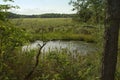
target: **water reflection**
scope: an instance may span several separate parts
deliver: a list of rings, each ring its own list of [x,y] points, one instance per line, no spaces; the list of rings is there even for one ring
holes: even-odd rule
[[[42,50],[42,52],[54,51],[57,50],[58,51],[63,50],[67,50],[68,52],[75,53],[84,53],[85,54],[95,52],[97,49],[95,45],[96,44],[91,43],[87,43],[80,41],[51,41],[47,42],[47,43]],[[34,50],[39,48],[39,45],[38,44],[42,45],[44,43],[41,41],[35,41],[34,43],[27,45],[23,46],[22,49],[23,52]]]

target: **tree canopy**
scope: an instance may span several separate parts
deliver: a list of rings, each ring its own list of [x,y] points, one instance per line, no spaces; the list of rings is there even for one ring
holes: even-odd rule
[[[77,10],[77,16],[78,18],[76,19],[82,22],[86,22],[91,21],[95,23],[100,23],[102,19],[103,22],[104,16],[104,11],[105,5],[104,4],[104,0],[71,0],[70,3],[74,8],[73,9],[73,10]]]
[[[9,64],[6,64],[11,60],[13,59],[10,59],[14,57],[12,56],[15,49],[19,47],[17,46],[22,46],[22,44],[26,42],[26,39],[27,35],[24,30],[14,27],[14,25],[12,25],[9,21],[6,16],[7,16],[7,10],[11,9],[9,8],[14,8],[14,6],[1,4],[0,7],[0,75],[1,73],[0,78],[2,80],[10,80],[8,79],[13,76],[9,76],[12,75],[10,71],[12,70],[10,69],[9,68]],[[3,0],[6,1],[14,1],[12,0]]]

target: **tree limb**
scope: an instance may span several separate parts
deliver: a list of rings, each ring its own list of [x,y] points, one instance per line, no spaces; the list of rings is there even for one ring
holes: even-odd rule
[[[36,60],[35,65],[31,71],[25,76],[24,80],[29,80],[31,76],[37,67],[39,63],[39,57],[41,53],[42,48],[47,44],[47,42],[43,42],[43,45],[37,44],[40,46],[38,54],[36,56]]]

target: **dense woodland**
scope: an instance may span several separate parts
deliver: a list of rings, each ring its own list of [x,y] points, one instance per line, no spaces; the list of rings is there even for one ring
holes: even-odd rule
[[[54,13],[38,15],[21,15],[10,12],[7,11],[12,8],[16,8],[16,6],[4,4],[0,4],[0,80],[120,80],[120,37],[119,33],[120,21],[120,1],[118,0],[72,0],[68,3],[72,6],[73,6],[73,10],[77,10],[77,14],[56,14]],[[47,43],[47,42],[52,41],[57,41],[55,40],[68,41],[82,41],[86,44],[95,44],[98,49],[96,52],[85,54],[75,51],[75,54],[74,54],[70,52],[66,49],[51,51],[44,53],[43,54],[42,50]],[[43,44],[42,45],[38,44],[39,48],[37,49],[26,52],[22,52],[21,50],[24,45],[28,45],[37,40],[42,40]],[[15,2],[12,0],[2,0],[5,2]]]
[[[38,15],[22,15],[9,12],[7,16],[9,18],[73,18],[75,14],[63,14],[51,13]]]

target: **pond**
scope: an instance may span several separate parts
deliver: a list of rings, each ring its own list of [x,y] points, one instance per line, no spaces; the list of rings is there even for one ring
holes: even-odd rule
[[[98,50],[96,46],[96,44],[92,43],[88,43],[81,41],[63,41],[57,40],[59,41],[48,41],[46,45],[43,47],[42,52],[46,52],[58,50],[57,51],[65,50],[72,53],[77,53],[75,52],[84,54],[96,52]],[[39,47],[38,43],[39,44],[42,45],[43,43],[43,41],[35,41],[35,42],[28,45],[23,46],[22,49],[23,52],[34,50],[38,49]]]

